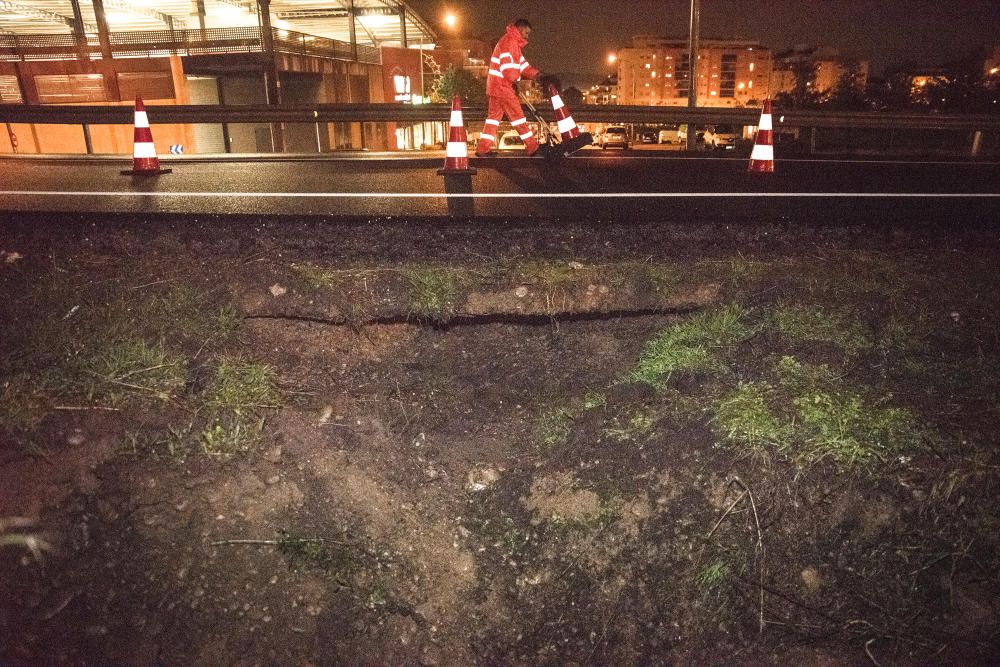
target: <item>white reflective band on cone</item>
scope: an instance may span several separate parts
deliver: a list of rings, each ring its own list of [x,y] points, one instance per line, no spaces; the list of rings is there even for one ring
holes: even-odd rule
[[[449,142],[447,146],[447,150],[446,154],[448,158],[466,158],[468,155],[466,142]]]
[[[751,160],[758,161],[774,161],[774,153],[773,146],[769,145],[755,145],[751,155]]]
[[[462,114],[462,110],[452,110],[450,118],[450,127],[459,127],[464,125]]]
[[[134,152],[133,154],[134,158],[155,158],[157,156],[154,144],[150,143],[134,143]]]
[[[763,114],[760,121],[759,130],[773,130],[772,115],[770,114]]]
[[[559,95],[553,95],[551,99],[553,108],[555,110],[565,107]]]
[[[566,118],[558,121],[557,125],[560,133],[564,133],[568,132],[574,128],[575,124],[571,116]]]
[[[147,112],[143,111],[136,111],[135,114],[135,127],[145,128],[149,128],[149,123],[148,119]]]
[[[489,125],[498,126],[500,125],[500,120],[488,119],[487,120],[486,118],[485,125]]]

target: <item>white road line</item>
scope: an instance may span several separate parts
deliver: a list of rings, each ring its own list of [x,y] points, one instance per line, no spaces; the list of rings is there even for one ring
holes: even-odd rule
[[[1000,193],[853,193],[831,192],[688,192],[546,193],[470,193],[334,192],[330,193],[312,192],[127,192],[47,191],[21,190],[17,191],[0,191],[0,196],[84,197],[149,198],[243,198],[268,199],[299,198],[336,199],[550,199],[673,199],[696,198],[772,198],[897,199],[920,198],[961,199],[987,199],[1000,198]]]

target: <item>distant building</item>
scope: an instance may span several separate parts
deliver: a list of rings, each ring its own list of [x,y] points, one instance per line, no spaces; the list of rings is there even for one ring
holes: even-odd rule
[[[633,37],[632,46],[618,50],[618,103],[626,105],[673,106],[687,106],[690,86],[689,77],[689,52],[687,39],[673,39],[643,35]],[[741,40],[701,39],[699,46],[698,81],[696,87],[698,105],[712,107],[739,107],[757,104],[768,96],[772,65],[771,51],[757,42]]]
[[[912,101],[925,104],[930,104],[931,100],[930,95],[935,85],[946,84],[952,80],[952,72],[946,68],[938,67],[927,67],[910,73],[910,97]]]
[[[619,104],[618,87],[618,80],[617,75],[611,75],[598,84],[591,86],[583,91],[586,104],[595,105],[615,105]]]
[[[770,86],[773,95],[792,92],[797,84],[794,69],[797,64],[807,62],[815,67],[816,78],[813,84],[820,98],[828,96],[838,85],[843,77],[848,74],[853,74],[855,84],[860,90],[867,87],[870,71],[870,62],[844,57],[838,50],[828,47],[814,47],[799,45],[791,49],[777,53],[774,57],[774,66]]]

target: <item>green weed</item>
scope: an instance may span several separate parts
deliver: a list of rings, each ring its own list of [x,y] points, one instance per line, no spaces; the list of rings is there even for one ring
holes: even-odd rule
[[[703,567],[697,576],[696,580],[698,585],[707,592],[718,589],[728,582],[731,572],[729,565],[725,561],[717,560]]]
[[[446,322],[454,313],[458,296],[458,284],[453,272],[445,269],[413,269],[406,272],[406,276],[410,287],[410,313],[418,318],[441,322]]]
[[[661,386],[676,372],[711,370],[719,370],[723,367],[722,356],[727,349],[752,336],[756,330],[749,322],[749,311],[738,304],[731,304],[721,308],[703,313],[668,327],[648,343],[636,367],[628,376],[628,380]]]
[[[296,568],[302,565],[307,565],[322,568],[328,567],[332,560],[330,554],[326,548],[323,538],[305,538],[282,530],[279,535],[278,544],[278,551],[288,559],[290,567]]]
[[[587,411],[603,407],[605,407],[607,403],[607,399],[605,393],[590,391],[585,394],[584,399],[583,409]]]
[[[836,345],[849,355],[853,355],[869,347],[870,342],[857,318],[848,313],[832,311],[827,309],[796,304],[784,306],[778,309],[774,316],[775,326],[781,334],[794,340],[828,343]]]

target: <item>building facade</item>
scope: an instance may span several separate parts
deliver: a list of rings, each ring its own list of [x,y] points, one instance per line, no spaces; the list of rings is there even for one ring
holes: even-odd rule
[[[771,51],[754,40],[700,40],[698,56],[698,80],[695,87],[698,106],[731,107],[756,106],[771,94],[769,89],[772,67]],[[687,106],[690,87],[688,43],[686,39],[668,39],[649,36],[635,36],[630,47],[619,50],[617,61],[618,66],[617,103],[627,105],[658,106]]]
[[[67,0],[57,3],[46,0],[20,0],[16,3],[0,3],[0,102],[7,104],[50,104],[131,105],[138,95],[151,105],[243,105],[405,102],[389,92],[396,80],[383,69],[383,50],[433,48],[435,36],[426,23],[404,3],[393,0],[356,0],[318,8],[306,0],[114,0]],[[188,153],[322,152],[345,149],[391,150],[399,147],[396,127],[386,123],[273,124],[269,123],[155,125],[154,136],[159,152],[178,144]],[[0,136],[0,152],[43,153],[131,153],[132,127],[102,125],[74,126],[8,123]],[[419,55],[415,75],[420,76]]]
[[[820,100],[826,97],[836,89],[845,75],[849,75],[856,87],[863,90],[867,87],[870,71],[870,62],[844,57],[838,50],[828,47],[812,47],[800,45],[792,49],[775,54],[770,88],[773,94],[790,93],[795,89],[796,83],[795,67],[800,63],[807,63],[815,69],[815,79],[811,84]]]

